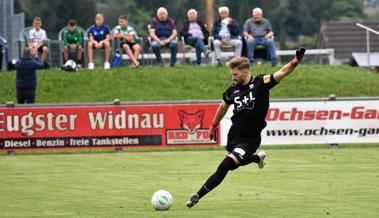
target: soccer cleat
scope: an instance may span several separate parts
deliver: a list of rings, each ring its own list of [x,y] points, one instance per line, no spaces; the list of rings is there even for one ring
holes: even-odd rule
[[[199,199],[199,196],[196,192],[195,195],[194,193],[186,203],[186,206],[189,208],[191,208],[198,203]]]
[[[93,70],[95,67],[95,66],[93,62],[89,62],[88,64],[88,68],[89,70]]]
[[[104,63],[104,69],[110,69],[110,63],[108,61]]]
[[[260,163],[259,161],[258,166],[261,170],[263,168],[265,164],[264,160],[266,156],[266,153],[264,151],[260,151],[260,153],[259,151],[257,155],[260,157]]]

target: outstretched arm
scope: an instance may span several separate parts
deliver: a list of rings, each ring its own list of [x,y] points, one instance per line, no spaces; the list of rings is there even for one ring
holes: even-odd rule
[[[273,79],[274,77],[275,81],[279,82],[285,77],[293,72],[293,71],[303,58],[306,49],[302,47],[296,50],[296,55],[293,60],[289,63],[285,65],[278,71],[273,74]]]

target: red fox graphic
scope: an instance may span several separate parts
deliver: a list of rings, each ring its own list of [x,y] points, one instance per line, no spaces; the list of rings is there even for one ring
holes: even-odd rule
[[[202,128],[203,124],[203,120],[205,112],[204,110],[200,110],[196,112],[192,113],[189,113],[185,111],[181,110],[180,109],[178,113],[181,121],[181,128],[188,131],[190,134],[194,134],[197,130]]]

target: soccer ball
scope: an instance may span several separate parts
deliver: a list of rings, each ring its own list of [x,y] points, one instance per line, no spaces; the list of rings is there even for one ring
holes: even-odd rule
[[[173,203],[173,198],[171,194],[167,191],[165,190],[157,190],[153,195],[151,199],[151,202],[154,209],[159,211],[168,210],[171,206]]]

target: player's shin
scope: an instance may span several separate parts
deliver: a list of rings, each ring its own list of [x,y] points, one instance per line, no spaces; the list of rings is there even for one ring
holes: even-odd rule
[[[226,157],[221,163],[218,167],[215,173],[211,176],[208,179],[205,183],[199,190],[197,193],[199,196],[199,198],[201,198],[220,184],[223,180],[227,174],[229,170],[233,170],[237,168],[239,168],[238,167],[232,158],[228,157]]]

